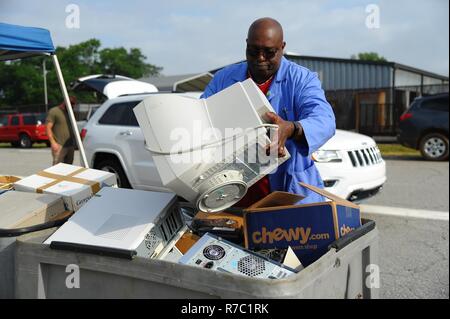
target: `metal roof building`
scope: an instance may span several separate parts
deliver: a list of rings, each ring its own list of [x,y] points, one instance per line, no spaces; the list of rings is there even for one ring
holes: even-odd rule
[[[171,76],[157,76],[146,78],[142,78],[139,80],[150,83],[156,86],[159,91],[180,92],[203,91],[213,76],[211,73],[207,72],[206,73],[196,74],[175,75]]]
[[[317,72],[328,100],[333,107],[336,117],[337,127],[360,132],[370,135],[396,135],[399,117],[416,97],[449,91],[449,77],[393,62],[381,62],[306,56],[291,54],[285,54],[286,58],[313,71]]]
[[[448,84],[449,78],[444,76],[393,62],[382,62],[364,61],[352,59],[343,59],[293,55],[287,54],[286,58],[318,73],[324,90],[346,90],[373,89],[393,87],[436,85]]]

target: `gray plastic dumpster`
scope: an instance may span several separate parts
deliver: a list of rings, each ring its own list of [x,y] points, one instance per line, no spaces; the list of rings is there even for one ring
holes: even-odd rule
[[[14,262],[15,246],[16,238],[15,237],[11,238],[0,238],[0,299],[9,298],[14,295]]]
[[[250,298],[378,298],[378,289],[366,286],[369,264],[377,264],[378,246],[378,232],[373,221],[366,222],[359,232],[354,231],[331,245],[329,251],[318,260],[297,274],[280,280],[258,279],[153,259],[136,258],[129,260],[112,257],[51,249],[42,243],[55,229],[38,232],[19,237],[15,246],[15,271],[14,284],[15,298]],[[79,289],[73,279],[75,275],[79,275]]]
[[[49,221],[44,224],[42,224],[13,229],[7,228],[6,229],[0,228],[0,299],[10,298],[14,297],[15,281],[15,264],[16,246],[18,235],[32,229],[42,229],[51,225],[56,226],[62,225],[70,215],[65,215],[64,218],[57,220]]]

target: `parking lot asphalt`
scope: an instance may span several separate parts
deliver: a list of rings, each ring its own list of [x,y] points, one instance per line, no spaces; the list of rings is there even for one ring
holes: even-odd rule
[[[449,172],[449,162],[436,163],[423,161],[419,158],[400,159],[390,158],[386,160],[388,179],[382,192],[372,198],[361,203],[363,217],[375,220],[379,231],[379,258],[381,277],[380,298],[449,298],[449,220],[444,217],[449,211],[449,188],[448,184]],[[11,148],[0,148],[0,175],[9,175],[26,176],[51,166],[50,148],[24,150]],[[79,165],[79,156],[77,151],[74,164]],[[388,213],[392,211],[401,212],[395,216]],[[421,218],[410,218],[411,214],[419,216]],[[377,213],[377,211],[387,212],[388,215]]]
[[[374,197],[364,201],[363,204],[388,206],[406,208],[425,210],[449,212],[449,162],[431,162],[423,160],[421,157],[397,158],[392,157],[390,158],[385,158],[386,162],[387,180],[381,192]]]
[[[449,299],[449,222],[447,221],[386,216],[362,213],[362,216],[375,221],[379,232],[379,250],[380,288],[380,298],[391,299]]]
[[[50,148],[34,148],[28,149],[6,148],[0,148],[0,175],[8,175],[25,176],[33,174],[38,171],[50,167],[52,164],[52,158]],[[74,165],[80,165],[80,159],[79,152],[76,151],[74,159]]]

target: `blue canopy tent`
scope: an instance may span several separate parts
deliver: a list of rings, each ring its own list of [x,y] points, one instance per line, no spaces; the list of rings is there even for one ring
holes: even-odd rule
[[[0,61],[19,59],[33,56],[44,55],[51,56],[57,73],[57,76],[68,112],[69,117],[74,131],[74,135],[79,149],[82,163],[86,168],[88,165],[81,139],[78,132],[75,118],[61,70],[55,51],[51,37],[50,32],[45,29],[0,23]]]

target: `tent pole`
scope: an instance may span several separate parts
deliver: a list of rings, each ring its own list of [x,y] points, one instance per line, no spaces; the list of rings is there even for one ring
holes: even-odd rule
[[[58,60],[56,54],[53,54],[52,57],[55,68],[61,89],[63,94],[66,107],[69,117],[73,131],[74,135],[80,154],[81,163],[84,167],[88,168],[89,167],[80,135],[77,126],[76,121],[72,107],[67,90],[65,84]]]

